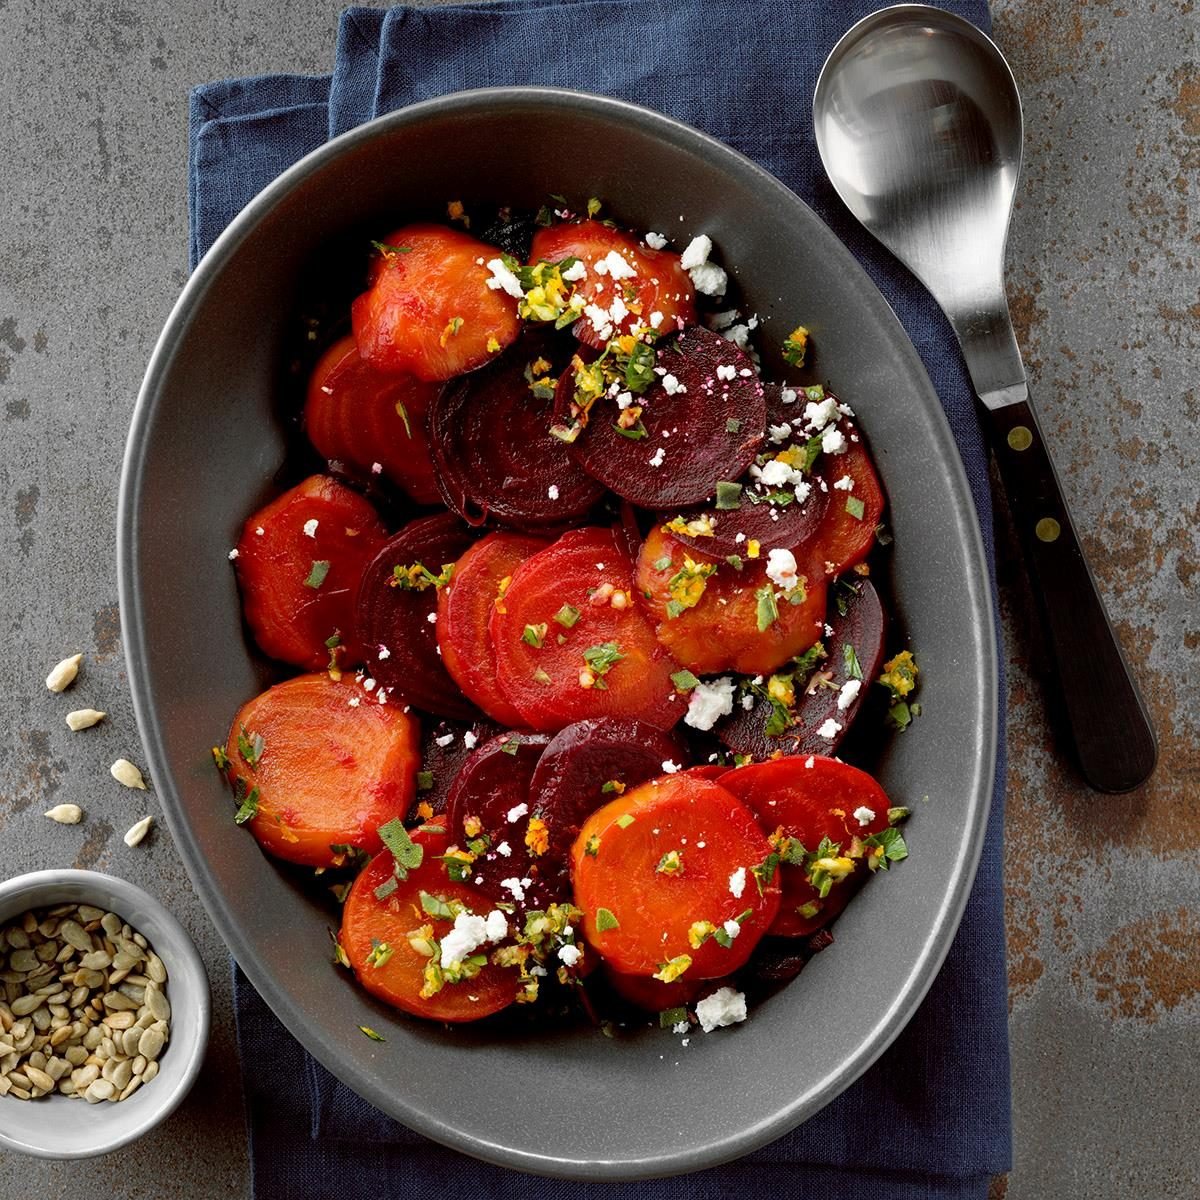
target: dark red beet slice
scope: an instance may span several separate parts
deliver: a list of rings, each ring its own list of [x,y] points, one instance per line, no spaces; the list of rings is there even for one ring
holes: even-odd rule
[[[389,692],[395,690],[414,706],[440,716],[471,719],[478,715],[441,663],[432,614],[436,614],[437,594],[435,586],[407,589],[394,585],[394,568],[422,564],[435,575],[463,554],[472,541],[472,533],[455,515],[444,513],[413,520],[383,546],[364,572],[356,603],[360,637],[366,646],[365,661],[370,675]]]
[[[562,886],[570,885],[566,875],[569,852],[586,817],[618,794],[612,783],[631,788],[663,773],[664,761],[682,762],[683,752],[679,739],[646,723],[630,719],[598,718],[581,720],[565,727],[554,736],[539,759],[530,787],[530,810],[546,822],[550,849],[545,858],[563,869]]]
[[[543,893],[535,886],[542,874],[541,855],[535,855],[526,842],[532,810],[529,800],[532,775],[549,738],[546,734],[509,732],[498,735],[476,749],[461,767],[449,792],[445,816],[451,843],[464,850],[473,838],[486,838],[489,847],[468,866],[467,879],[496,899],[517,903],[519,908],[537,906]],[[526,887],[505,887],[502,881],[510,879],[535,881]],[[466,824],[471,819],[478,821],[478,829]]]
[[[410,824],[426,820],[425,815],[417,810],[420,804],[427,803],[434,816],[445,813],[450,789],[461,768],[477,746],[481,746],[501,731],[501,727],[486,717],[480,717],[473,722],[451,721],[422,722],[421,767],[418,777],[416,798],[407,818]]]
[[[760,494],[747,488],[743,490],[739,508],[721,510],[710,508],[681,514],[686,522],[705,514],[711,518],[712,536],[694,537],[679,533],[680,540],[706,554],[723,556],[744,553],[746,543],[751,539],[759,541],[764,554],[771,549],[795,550],[798,561],[804,562],[804,548],[812,543],[821,527],[829,501],[829,493],[821,488],[819,479],[813,476],[811,490],[804,503],[771,504],[763,500],[756,504],[747,497]]]
[[[588,424],[571,446],[571,453],[585,470],[614,492],[641,507],[660,510],[700,504],[714,497],[717,482],[737,480],[756,456],[764,435],[765,411],[762,388],[748,358],[735,345],[703,327],[693,326],[660,345],[656,362],[666,373],[640,399],[645,438],[630,439],[615,425],[618,409],[604,397],[593,406]],[[560,417],[568,412],[575,385],[570,371],[561,374],[555,407]],[[670,395],[661,380],[672,376],[681,387]],[[718,378],[717,367],[734,368],[733,379]]]
[[[877,592],[867,578],[852,576],[831,591],[837,602],[830,607],[829,627],[834,632],[823,639],[828,655],[818,668],[819,681],[797,700],[794,725],[781,734],[767,736],[766,729],[773,707],[767,700],[757,697],[751,710],[735,704],[735,711],[715,731],[723,743],[736,753],[752,755],[755,760],[763,760],[781,752],[786,755],[833,754],[848,731],[880,671],[883,658],[886,620]],[[855,677],[851,663],[856,663],[862,677],[859,693],[844,710],[837,707],[842,686]],[[819,732],[829,719],[840,727],[830,739]],[[796,680],[797,689],[803,686],[803,680]],[[853,648],[853,660],[845,649]]]
[[[471,524],[490,523],[524,531],[544,532],[579,522],[603,496],[603,488],[573,461],[563,442],[548,433],[553,419],[553,399],[535,396],[525,376],[526,367],[540,355],[544,340],[524,337],[508,354],[485,368],[448,382],[430,411],[430,432],[439,485],[446,504]]]

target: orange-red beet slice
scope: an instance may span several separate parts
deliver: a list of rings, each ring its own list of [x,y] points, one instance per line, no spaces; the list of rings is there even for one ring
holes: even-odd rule
[[[237,545],[236,564],[245,618],[260,648],[270,656],[308,670],[319,670],[330,661],[329,639],[340,638],[338,661],[344,665],[361,662],[362,648],[356,633],[355,595],[366,566],[387,535],[373,506],[351,489],[327,476],[313,475],[249,517]]]
[[[826,836],[845,851],[853,837],[865,838],[888,827],[889,798],[875,779],[863,771],[831,758],[789,756],[740,768],[723,777],[722,785],[744,802],[755,814],[763,828],[773,831],[780,828],[810,851],[815,850]],[[803,936],[828,923],[844,908],[866,868],[859,862],[851,876],[833,885],[823,901],[800,866],[783,863],[780,868],[783,896],[779,911],[768,932],[778,936]],[[809,903],[819,906],[816,915],[806,918],[798,910]],[[871,816],[863,822],[853,815],[859,809],[869,810]]]
[[[430,429],[439,487],[447,505],[472,524],[490,523],[527,531],[562,529],[586,516],[602,497],[605,489],[573,460],[566,445],[549,432],[553,419],[554,398],[535,396],[524,373],[536,353],[517,352],[528,344],[541,345],[524,341],[500,360],[478,372],[454,380],[445,387],[431,409]]]
[[[777,880],[760,890],[752,869],[765,861],[772,848],[750,809],[720,784],[676,773],[641,785],[589,816],[571,852],[576,902],[583,909],[586,939],[612,968],[627,974],[654,975],[666,963],[685,955],[690,961],[680,978],[714,979],[741,967],[774,919],[780,900]],[[722,930],[726,921],[738,921],[739,927],[727,946],[711,935],[696,948],[688,937],[693,923],[705,921]]]
[[[357,614],[365,651],[365,663],[373,678],[389,692],[393,690],[418,707],[441,716],[470,720],[476,712],[442,664],[436,637],[437,586],[430,584],[408,588],[397,585],[396,568],[406,569],[421,564],[436,577],[465,553],[473,538],[470,531],[454,514],[442,513],[412,521],[384,545],[364,571],[357,601]]]
[[[487,262],[500,257],[497,249],[462,232],[431,224],[414,224],[390,233],[374,264],[371,287],[353,302],[351,310],[353,332],[362,359],[380,370],[405,372],[427,381],[444,381],[480,366],[516,339],[520,331],[516,300],[501,289],[490,288]]]
[[[826,456],[819,469],[830,489],[830,501],[820,525],[814,533],[808,552],[829,577],[835,577],[865,559],[875,542],[875,534],[886,503],[884,492],[868,451],[862,441],[849,440],[844,454]],[[836,487],[836,483],[847,476],[853,481],[853,489],[848,492]]]
[[[304,413],[304,428],[315,449],[328,460],[339,462],[366,477],[381,473],[421,505],[440,502],[429,445],[427,424],[429,407],[438,390],[437,385],[423,382],[410,375],[380,371],[361,360],[352,334],[334,343],[320,359],[310,379]]]
[[[379,848],[378,827],[407,812],[415,792],[415,780],[420,761],[417,720],[397,705],[380,705],[349,676],[336,683],[327,673],[303,675],[280,683],[246,703],[236,715],[225,746],[229,776],[241,798],[256,792],[257,814],[247,824],[264,849],[275,857],[320,868],[335,865],[349,846],[372,852]]]
[[[601,333],[592,319],[583,316],[571,329],[580,341],[601,350],[609,339],[639,327],[654,328],[666,334],[696,323],[693,285],[676,252],[649,248],[632,235],[596,220],[559,224],[538,231],[532,241],[530,264],[543,260],[556,263],[572,257],[581,260],[586,273],[574,288],[590,304],[610,312],[605,321],[607,327]],[[635,274],[614,281],[606,259],[614,251]],[[617,311],[618,320],[612,321],[611,306],[618,295],[625,312]],[[652,313],[660,314],[657,325],[651,326]],[[618,267],[624,277],[625,267]]]
[[[487,714],[503,725],[518,727],[523,723],[521,715],[506,697],[497,682],[489,625],[492,607],[519,565],[525,560],[549,544],[545,539],[511,532],[495,532],[470,547],[457,562],[450,584],[438,591],[436,632],[443,665],[465,694]]]
[[[740,569],[722,559],[696,551],[656,525],[647,537],[637,563],[638,601],[656,624],[656,635],[679,663],[700,675],[732,670],[749,674],[769,673],[812,645],[821,635],[826,606],[826,583],[819,570],[799,565],[798,573],[806,576],[804,600],[794,605],[766,578],[765,553],[757,560],[742,557]],[[716,565],[717,571],[707,578],[698,602],[672,615],[671,601],[679,602],[672,585],[689,558],[696,564]],[[760,598],[767,587],[776,598],[777,617],[760,629]]]
[[[552,732],[583,718],[611,716],[642,720],[659,728],[670,728],[683,713],[686,703],[673,686],[670,675],[677,669],[633,599],[633,571],[619,532],[608,528],[587,528],[571,531],[523,563],[514,574],[501,606],[493,607],[490,626],[499,684],[530,728]]]
[[[425,999],[421,995],[427,958],[411,946],[408,936],[428,925],[439,942],[452,927],[453,921],[431,917],[421,905],[422,891],[447,902],[458,900],[473,914],[484,916],[494,908],[489,898],[470,885],[449,880],[439,857],[447,844],[444,836],[417,831],[410,836],[425,851],[421,865],[407,870],[407,879],[395,879],[393,854],[384,850],[357,876],[345,902],[339,940],[362,987],[382,1001],[415,1016],[447,1022],[464,1022],[483,1018],[504,1009],[516,999],[516,971],[487,964],[476,977],[447,985]]]
[[[645,437],[631,438],[615,424],[619,409],[605,397],[592,406],[588,422],[569,449],[586,472],[632,503],[648,509],[674,509],[703,503],[715,495],[717,482],[737,480],[755,458],[765,433],[765,409],[762,387],[747,356],[732,343],[700,326],[693,326],[658,347],[657,367],[666,373],[638,399]],[[575,382],[569,369],[560,376],[555,406],[560,415],[569,413]],[[720,378],[718,368],[733,369],[733,378]]]

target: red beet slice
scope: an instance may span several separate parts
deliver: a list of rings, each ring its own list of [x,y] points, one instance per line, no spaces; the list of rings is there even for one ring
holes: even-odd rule
[[[677,535],[681,541],[706,554],[722,556],[745,553],[746,543],[751,540],[759,541],[764,555],[771,549],[788,549],[796,552],[797,561],[805,561],[805,547],[813,543],[822,525],[829,502],[829,493],[821,488],[821,481],[814,476],[809,494],[803,504],[794,500],[786,504],[772,504],[763,499],[756,503],[750,497],[762,494],[748,486],[742,490],[738,508],[722,510],[711,507],[682,514],[686,522],[705,515],[711,519],[712,536]]]
[[[470,530],[453,514],[445,513],[414,520],[384,545],[364,572],[357,599],[358,634],[366,646],[365,661],[370,675],[390,693],[393,689],[413,705],[440,716],[470,719],[478,715],[443,666],[438,650],[435,625],[430,618],[437,610],[437,590],[435,586],[407,589],[394,585],[394,568],[422,564],[435,575],[463,554],[473,540]]]
[[[466,878],[496,899],[516,903],[518,908],[535,907],[544,900],[544,892],[533,885],[542,877],[541,855],[534,855],[526,841],[533,809],[529,802],[530,784],[536,765],[550,739],[545,734],[508,732],[497,735],[476,749],[460,769],[448,796],[445,817],[450,840],[462,850],[475,838],[486,839],[487,849],[468,865]],[[478,830],[473,832],[465,823],[471,818],[479,822]],[[519,887],[504,886],[502,880],[517,879]],[[522,879],[531,879],[530,885],[519,886]]]
[[[409,823],[419,823],[427,818],[417,808],[425,802],[436,816],[445,812],[450,789],[460,770],[477,746],[481,746],[502,730],[486,716],[472,722],[450,721],[422,722],[421,767],[417,777],[416,798],[407,818]]]
[[[587,815],[618,795],[617,784],[623,791],[662,774],[664,761],[682,762],[684,753],[679,739],[644,722],[629,719],[601,718],[580,720],[558,732],[548,744],[537,765],[530,787],[530,803],[533,813],[546,821],[550,848],[547,859],[563,868],[562,887],[568,886],[567,870],[570,850]]]
[[[641,507],[660,510],[700,504],[715,496],[717,482],[737,480],[756,456],[764,435],[765,411],[762,388],[748,358],[732,343],[698,325],[659,345],[657,363],[666,373],[640,397],[645,438],[629,438],[615,424],[618,409],[604,397],[593,406],[588,424],[571,446],[571,454],[586,471],[620,496]],[[561,375],[555,404],[560,417],[568,412],[575,385],[569,370]],[[717,367],[734,368],[733,379],[718,379]],[[672,377],[681,386],[670,395],[662,380]]]
[[[509,353],[484,369],[450,381],[435,401],[430,412],[430,431],[439,487],[447,505],[474,526],[486,522],[533,533],[564,528],[582,519],[603,496],[603,488],[573,461],[564,444],[549,433],[553,417],[553,399],[535,396],[524,373],[545,346],[543,339],[525,338]]]
[[[520,727],[525,724],[519,712],[505,696],[496,678],[495,659],[489,629],[489,620],[493,605],[519,565],[526,559],[549,544],[546,540],[529,535],[498,530],[474,543],[457,562],[451,583],[437,592],[437,637],[445,667],[467,696],[485,712],[504,727]]]
[[[831,590],[836,601],[829,616],[829,627],[833,632],[822,640],[828,653],[815,675],[821,679],[796,701],[794,726],[780,734],[768,735],[765,730],[774,706],[760,697],[748,711],[740,704],[715,732],[730,750],[762,761],[781,752],[786,755],[833,755],[858,714],[875,678],[879,675],[884,654],[886,618],[876,590],[866,578],[853,576]],[[855,667],[862,677],[859,693],[845,709],[837,708],[842,686],[856,677]],[[820,731],[830,719],[839,727],[830,738],[821,735]],[[804,686],[804,680],[796,679],[797,690]]]

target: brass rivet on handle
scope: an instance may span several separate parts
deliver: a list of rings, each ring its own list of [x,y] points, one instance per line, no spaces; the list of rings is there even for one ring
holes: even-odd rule
[[[1035,527],[1035,532],[1038,539],[1046,543],[1052,543],[1060,536],[1061,527],[1058,521],[1050,516],[1040,519]]]
[[[1029,448],[1033,441],[1032,431],[1024,425],[1016,425],[1007,434],[1008,445],[1015,451],[1023,451]]]

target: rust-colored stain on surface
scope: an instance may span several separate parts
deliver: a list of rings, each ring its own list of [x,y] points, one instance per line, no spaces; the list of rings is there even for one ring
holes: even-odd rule
[[[45,730],[36,729],[21,732],[18,736],[19,746],[19,761],[25,765],[17,778],[17,790],[8,803],[11,813],[22,812],[34,803],[49,807],[53,796],[61,785],[66,763],[52,755],[50,733]]]
[[[996,13],[996,37],[1003,44],[1009,46],[1012,57],[1018,61],[1021,69],[1018,83],[1043,81],[1060,73],[1077,69],[1084,46],[1085,25],[1080,5],[1064,0],[1032,0],[1020,6],[1020,12],[1006,10]],[[1088,30],[1094,29],[1099,22],[1089,22]],[[1018,46],[1020,50],[1019,56],[1013,52]]]
[[[107,663],[119,652],[121,631],[119,609],[118,605],[112,604],[101,608],[94,613],[93,630],[95,642],[94,658],[99,663]]]
[[[1154,1024],[1166,1013],[1200,999],[1200,920],[1194,912],[1181,908],[1145,916],[1114,931],[1098,952],[1077,959],[1071,970],[1071,980],[1079,996],[1099,1004],[1114,1018]]]
[[[1191,137],[1200,138],[1200,71],[1193,64],[1187,64],[1176,70],[1170,77],[1171,83],[1176,90],[1175,98],[1169,102],[1168,106],[1180,120],[1184,133]]]
[[[86,837],[79,848],[73,863],[74,869],[91,869],[96,867],[103,854],[107,859],[106,848],[114,830],[108,821],[101,819],[88,821]]]

